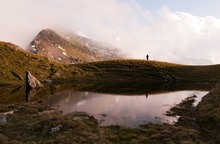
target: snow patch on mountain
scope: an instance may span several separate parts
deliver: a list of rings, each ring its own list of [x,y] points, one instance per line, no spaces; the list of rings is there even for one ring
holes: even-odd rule
[[[32,50],[34,52],[38,51],[37,50],[35,46]]]
[[[62,52],[63,54],[63,55],[67,56],[67,53],[66,52]]]
[[[50,57],[54,58],[54,57],[50,52],[48,53]]]
[[[67,51],[59,45],[56,47],[62,50],[63,51]]]
[[[70,40],[72,39],[68,36],[65,37],[69,40]]]

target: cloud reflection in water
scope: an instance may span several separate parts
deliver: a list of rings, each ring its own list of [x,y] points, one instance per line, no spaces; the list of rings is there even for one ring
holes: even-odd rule
[[[180,103],[184,99],[195,94],[197,96],[195,105],[200,101],[202,97],[209,92],[203,91],[178,91],[174,92],[157,94],[149,95],[134,95],[130,96],[126,95],[118,95],[104,94],[88,92],[64,91],[50,96],[48,100],[48,104],[53,107],[57,107],[62,110],[65,114],[76,111],[83,111],[95,116],[99,120],[101,125],[123,125],[131,127],[136,127],[141,124],[145,122],[162,123],[166,122],[167,123],[171,123],[176,120],[176,118],[168,117],[164,115],[167,110],[176,104]]]

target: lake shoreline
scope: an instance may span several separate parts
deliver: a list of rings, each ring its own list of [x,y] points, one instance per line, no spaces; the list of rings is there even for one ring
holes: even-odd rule
[[[11,142],[20,142],[24,143],[32,141],[39,143],[47,142],[74,143],[95,143],[93,142],[102,143],[141,143],[145,142],[166,143],[172,143],[170,142],[179,143],[185,142],[192,143],[204,143],[208,142],[219,143],[219,135],[218,124],[214,128],[213,125],[217,124],[220,120],[218,116],[216,117],[213,112],[208,112],[204,107],[208,104],[210,108],[213,104],[212,111],[218,110],[220,106],[216,107],[216,103],[219,104],[219,98],[220,86],[217,84],[213,90],[202,99],[194,112],[193,117],[187,116],[188,112],[183,113],[180,123],[173,125],[164,124],[160,125],[152,124],[147,124],[143,125],[139,128],[129,128],[118,126],[113,126],[103,127],[99,126],[97,120],[85,113],[73,113],[64,116],[58,111],[45,106],[42,101],[17,104],[1,105],[0,112],[14,111],[14,113],[7,116],[7,124],[0,125],[0,135],[2,143]],[[62,125],[60,132],[50,133],[51,129],[59,125]],[[176,134],[173,137],[172,134]]]

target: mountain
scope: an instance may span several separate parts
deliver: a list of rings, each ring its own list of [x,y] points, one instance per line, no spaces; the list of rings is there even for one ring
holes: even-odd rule
[[[119,50],[109,45],[96,42],[92,40],[78,35],[73,33],[65,34],[59,34],[49,29],[45,29],[39,32],[39,33],[33,40],[28,47],[28,50],[33,53],[38,55],[47,57],[50,60],[58,62],[67,64],[78,63],[96,61],[105,60],[120,59],[123,57],[120,53]]]

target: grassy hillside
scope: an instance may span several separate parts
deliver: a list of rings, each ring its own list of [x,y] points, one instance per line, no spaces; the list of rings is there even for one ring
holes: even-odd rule
[[[142,82],[146,83],[151,82],[164,83],[169,84],[181,82],[185,82],[202,83],[206,82],[210,83],[220,81],[220,65],[202,66],[192,66],[182,65],[164,62],[155,61],[137,60],[116,60],[106,61],[92,62],[81,64],[64,65],[52,62],[45,58],[34,55],[21,49],[15,45],[8,43],[0,42],[0,84],[24,83],[25,72],[28,70],[41,81],[50,78],[57,80],[72,81],[79,81],[106,82],[118,82],[116,83],[125,82],[134,82],[138,83]],[[58,76],[53,73],[58,72],[61,74]]]
[[[220,100],[220,83],[218,83],[209,94],[204,97],[197,107],[197,111],[198,111],[197,115],[198,123],[201,125],[199,126],[203,126],[204,136],[206,137],[210,137],[214,140],[218,142],[215,143],[219,143],[220,141],[220,104],[219,106]]]
[[[220,65],[202,66],[194,66],[182,65],[164,62],[155,61],[137,60],[116,60],[112,61],[108,61],[96,62],[81,64],[74,65],[74,66],[83,70],[84,71],[89,71],[91,75],[94,78],[99,79],[97,78],[103,79],[114,80],[114,79],[118,80],[127,81],[149,81],[172,82],[215,82],[219,80],[220,80]]]
[[[52,75],[54,72],[58,71],[62,74],[59,77],[53,76],[56,80],[57,78],[61,79],[64,79],[73,75],[73,73],[70,72],[72,71],[76,72],[74,74],[77,75],[78,70],[73,68],[72,68],[68,70],[62,65],[55,63],[49,61],[45,58],[37,56],[23,50],[17,46],[10,43],[0,42],[0,84],[12,84],[17,83],[21,84],[24,83],[25,73],[28,70],[35,76],[40,80],[44,80]]]

